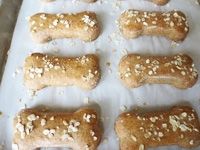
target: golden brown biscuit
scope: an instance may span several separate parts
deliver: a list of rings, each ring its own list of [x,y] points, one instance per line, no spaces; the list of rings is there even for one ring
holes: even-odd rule
[[[191,107],[183,106],[178,106],[168,110],[164,111],[150,112],[139,114],[133,111],[121,114],[118,118],[115,125],[115,129],[120,141],[120,150],[144,150],[148,148],[155,148],[159,146],[172,145],[177,145],[184,148],[188,148],[197,147],[200,143],[200,126],[197,114]]]
[[[29,22],[30,30],[33,40],[40,43],[44,43],[50,41],[54,39],[67,38],[77,38],[82,40],[86,42],[89,42],[94,40],[98,37],[100,33],[100,29],[98,21],[95,13],[86,11],[78,13],[58,14],[53,14],[39,13],[32,16],[30,18]]]
[[[187,35],[189,31],[189,27],[185,16],[182,12],[178,11],[162,12],[152,12],[133,10],[127,10],[120,16],[119,21],[119,27],[121,32],[124,37],[129,39],[134,38],[136,38],[142,35],[160,36],[164,36],[172,40],[177,42],[179,41],[183,41]]]
[[[148,0],[158,5],[164,5],[168,3],[170,1],[168,0]]]
[[[145,84],[169,84],[175,87],[182,89],[190,88],[191,87],[197,82],[198,78],[197,70],[195,69],[192,58],[185,54],[179,54],[171,56],[144,56],[137,54],[128,54],[122,58],[120,62],[119,67],[120,78],[126,87],[131,88],[135,88],[141,86]]]
[[[74,58],[60,57],[53,56],[37,53],[33,53],[32,55],[27,57],[25,61],[24,70],[24,80],[26,87],[34,91],[39,90],[48,86],[67,86],[74,85],[86,90],[90,90],[96,87],[100,79],[100,73],[99,60],[97,56],[93,54],[89,54],[81,57],[72,57]]]
[[[33,150],[37,148],[46,147],[67,147],[78,150],[96,150],[96,149],[100,142],[102,133],[100,126],[99,119],[95,110],[91,109],[81,109],[73,113],[43,111],[35,109],[27,109],[20,111],[14,120],[14,131],[13,144],[13,148],[20,150]]]

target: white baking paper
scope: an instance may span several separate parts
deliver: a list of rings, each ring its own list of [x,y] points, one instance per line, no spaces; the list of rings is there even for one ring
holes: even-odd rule
[[[15,114],[26,105],[26,107],[30,108],[42,105],[54,108],[59,108],[63,110],[75,110],[84,106],[91,106],[95,108],[100,112],[104,128],[104,132],[101,144],[98,149],[101,150],[117,150],[119,144],[114,129],[114,123],[118,115],[124,110],[129,110],[136,107],[148,108],[158,108],[165,107],[181,103],[182,104],[188,103],[192,105],[200,116],[200,80],[195,86],[190,89],[184,90],[180,90],[167,85],[146,85],[132,90],[123,87],[118,77],[118,64],[121,57],[127,53],[137,53],[155,55],[169,55],[179,53],[186,53],[193,57],[195,63],[198,70],[200,70],[200,6],[196,4],[195,0],[171,0],[169,4],[163,7],[159,7],[145,0],[125,0],[121,1],[109,0],[102,0],[92,4],[71,1],[69,0],[60,0],[50,3],[42,3],[41,0],[24,0],[20,11],[13,38],[0,90],[0,109],[3,114],[0,119],[0,140],[4,145],[4,149],[11,150],[12,130],[12,120]],[[23,84],[23,78],[22,67],[25,59],[31,52],[38,52],[49,53],[62,56],[78,56],[90,53],[96,53],[100,56],[102,73],[102,78],[99,84],[94,90],[86,92],[74,87],[50,87],[37,92],[33,98]],[[37,44],[31,40],[28,28],[27,17],[39,12],[56,13],[79,12],[85,10],[95,11],[98,15],[99,21],[101,22],[102,30],[101,34],[96,41],[89,43],[85,43],[79,40],[64,39],[60,40],[56,40],[46,44]],[[177,45],[162,37],[148,37],[146,36],[131,40],[126,40],[120,36],[116,23],[116,20],[123,11],[131,8],[132,9],[169,11],[175,9],[183,11],[187,15],[191,29],[188,36],[183,43]],[[182,149],[175,146],[158,148],[158,150],[177,149]],[[90,104],[85,104],[88,96]],[[106,63],[110,62],[110,68]]]

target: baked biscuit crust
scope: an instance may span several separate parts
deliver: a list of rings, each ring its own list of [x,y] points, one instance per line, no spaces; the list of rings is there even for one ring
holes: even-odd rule
[[[99,123],[99,118],[95,110],[91,109],[84,108],[77,111],[73,113],[55,112],[38,110],[39,109],[27,109],[20,111],[14,120],[14,128],[13,147],[17,147],[20,150],[32,150],[37,148],[48,147],[66,147],[78,150],[84,150],[88,149],[92,150],[96,150],[96,149],[100,142],[102,133]]]
[[[118,118],[115,124],[115,129],[120,141],[120,150],[144,150],[148,148],[155,148],[159,146],[173,145],[177,145],[184,148],[190,148],[197,147],[200,143],[200,126],[197,114],[191,107],[185,106],[177,106],[165,111],[150,112],[139,114],[133,111],[121,114]]]
[[[192,87],[197,82],[198,78],[197,70],[195,68],[192,58],[185,54],[179,54],[171,56],[147,56],[136,54],[128,54],[122,58],[119,64],[119,68],[120,78],[125,86],[129,88],[135,88],[141,86],[145,84],[169,84],[177,88],[184,89],[186,89]]]
[[[93,54],[90,54],[79,57],[60,57],[42,54],[40,53],[34,53],[32,54],[26,58],[24,66],[24,80],[25,86],[31,90],[37,91],[48,86],[69,86],[73,85],[81,88],[85,90],[90,90],[96,87],[101,77],[99,62],[99,60],[97,56]]]

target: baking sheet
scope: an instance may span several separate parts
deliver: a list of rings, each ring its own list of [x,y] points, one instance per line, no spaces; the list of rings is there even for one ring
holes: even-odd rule
[[[127,53],[137,53],[155,55],[169,55],[177,53],[186,53],[193,57],[195,63],[198,70],[200,70],[200,51],[199,47],[200,35],[200,7],[195,0],[173,0],[167,5],[163,7],[159,7],[147,1],[137,0],[125,0],[121,1],[109,0],[99,0],[97,3],[89,4],[67,0],[60,0],[50,3],[42,3],[41,0],[24,0],[20,12],[14,33],[9,55],[0,89],[0,111],[3,113],[0,118],[0,144],[4,145],[5,150],[11,150],[12,122],[13,117],[21,108],[28,107],[44,106],[66,110],[75,110],[81,107],[86,106],[95,107],[100,113],[104,128],[104,133],[102,141],[98,149],[101,150],[118,150],[118,141],[114,131],[114,122],[117,116],[124,110],[129,110],[136,107],[149,108],[159,108],[181,103],[188,103],[194,107],[200,116],[200,80],[193,88],[186,90],[179,90],[167,85],[147,85],[134,89],[129,90],[122,86],[118,78],[117,66],[121,57]],[[89,53],[96,53],[100,56],[102,73],[102,78],[99,84],[94,90],[86,92],[74,87],[51,87],[41,90],[34,95],[23,86],[23,78],[22,67],[25,59],[31,52],[38,52],[49,53],[62,56],[78,56]],[[56,40],[46,44],[36,44],[31,39],[28,30],[27,17],[39,12],[56,13],[79,12],[86,10],[95,11],[98,15],[102,28],[102,32],[100,36],[96,41],[89,43],[85,43],[79,40],[64,39],[62,40]],[[130,8],[145,10],[160,10],[167,11],[175,9],[181,10],[187,15],[191,29],[188,36],[183,43],[175,44],[162,37],[142,37],[132,40],[125,40],[120,35],[116,24],[116,20],[123,11]],[[157,148],[163,150],[172,149],[182,149],[175,146]],[[105,64],[110,62],[110,66]],[[86,102],[89,97],[89,103]]]

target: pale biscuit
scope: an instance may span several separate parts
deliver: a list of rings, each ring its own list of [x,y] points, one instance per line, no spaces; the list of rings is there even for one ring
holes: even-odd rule
[[[94,88],[95,88],[99,81],[101,76],[100,71],[99,60],[97,56],[93,54],[89,54],[81,57],[60,57],[52,56],[38,53],[34,53],[32,54],[26,58],[24,68],[24,82],[27,88],[28,88],[35,91],[39,90],[48,86],[68,86],[73,85],[81,88],[86,90],[90,90]]]
[[[200,143],[200,126],[197,114],[191,107],[185,106],[178,106],[165,111],[149,112],[141,114],[133,111],[121,114],[118,118],[115,124],[115,129],[120,141],[120,150],[145,150],[148,148],[155,148],[159,146],[176,145],[185,148],[190,148],[197,147]]]
[[[69,38],[77,38],[82,40],[86,42],[89,42],[94,40],[99,36],[100,32],[100,27],[95,13],[93,12],[86,11],[78,13],[59,14],[55,14],[39,13],[34,15],[30,17],[29,22],[30,29],[31,35],[34,41],[41,43],[44,43],[50,41],[54,39]]]
[[[134,38],[136,38],[143,35],[158,36],[162,36],[167,37],[167,38],[177,42],[179,41],[183,41],[186,37],[189,31],[189,28],[188,23],[185,16],[182,12],[178,11],[162,12],[150,12],[146,11],[130,10],[126,10],[120,17],[118,23],[119,23],[119,27],[121,32],[124,37],[129,39]]]
[[[131,88],[135,88],[141,86],[145,84],[169,84],[175,87],[182,89],[190,88],[191,87],[197,82],[198,78],[197,70],[195,69],[192,58],[185,54],[179,54],[171,56],[147,56],[136,54],[128,54],[122,58],[119,64],[119,68],[120,78],[126,87]]]
[[[58,112],[44,111],[36,109],[25,109],[18,113],[14,120],[14,128],[13,145],[13,149],[22,150],[33,150],[37,148],[48,147],[58,147],[62,148],[66,147],[78,150],[96,150],[100,142],[102,133],[100,126],[99,118],[96,112],[92,109],[88,109],[84,108],[72,113]]]

